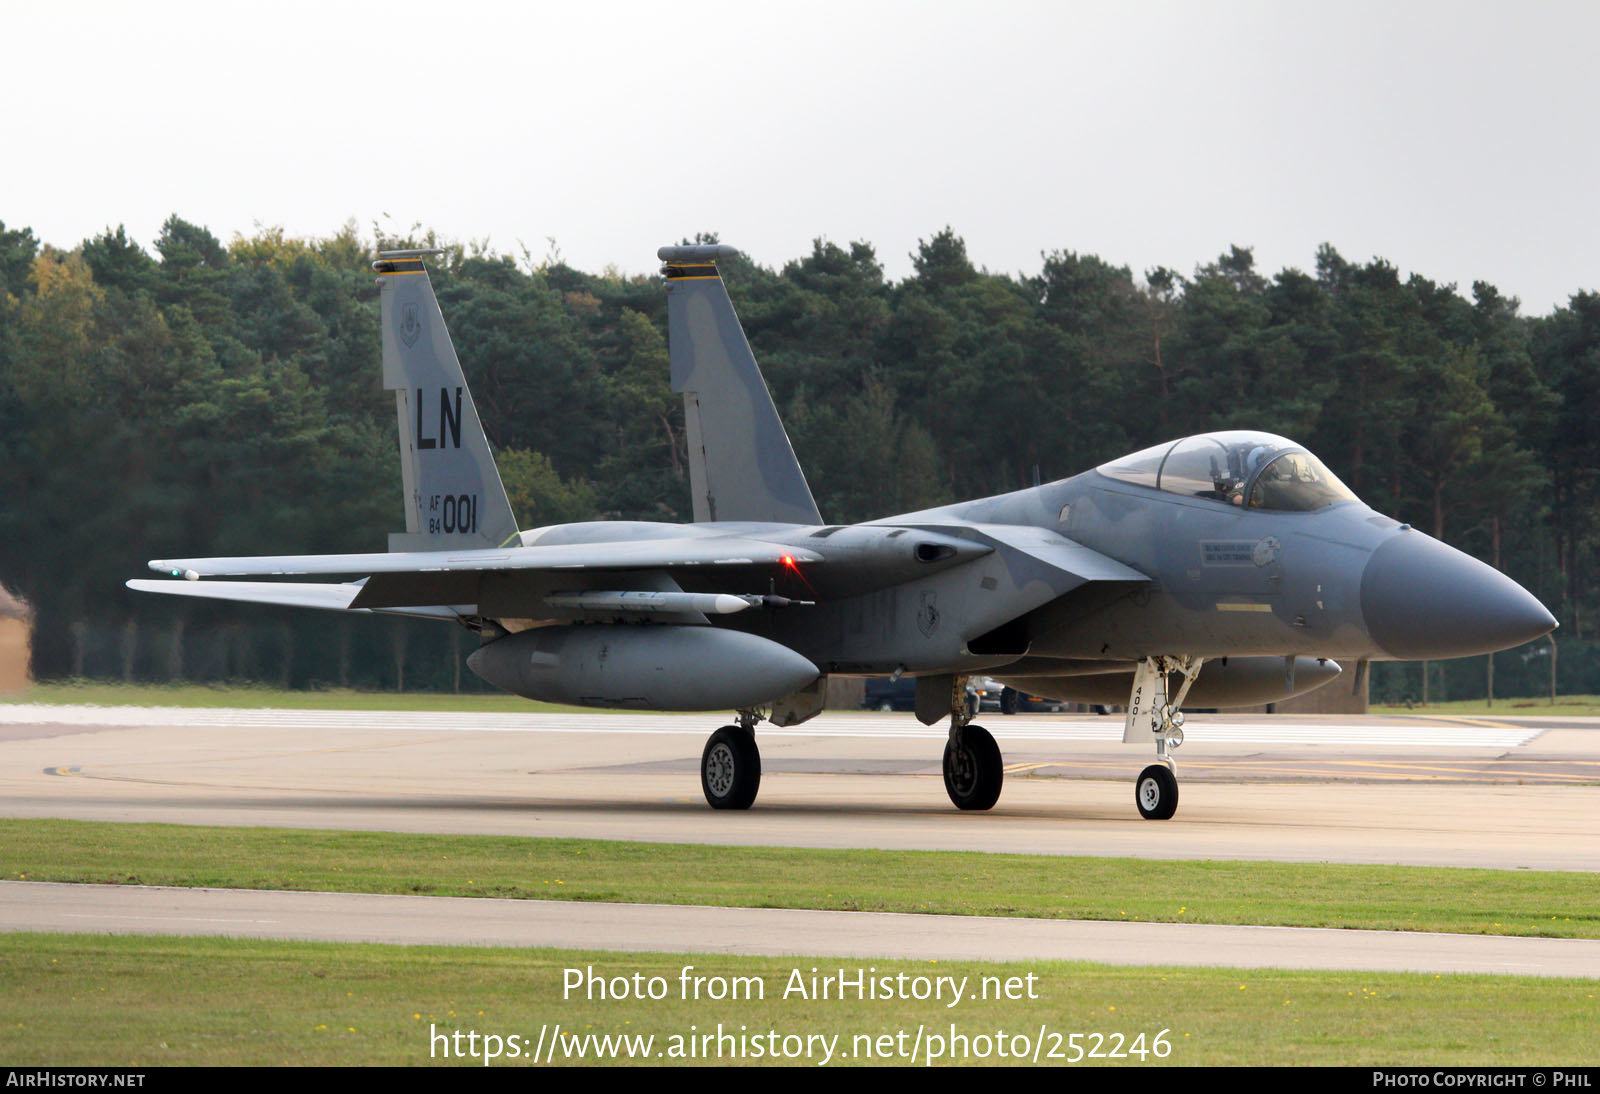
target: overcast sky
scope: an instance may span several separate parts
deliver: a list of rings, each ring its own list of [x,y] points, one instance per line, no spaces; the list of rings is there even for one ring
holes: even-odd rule
[[[1233,244],[1254,247],[1260,269],[1311,268],[1324,240],[1353,261],[1378,257],[1441,282],[1490,281],[1540,315],[1581,289],[1600,290],[1599,4],[1591,2],[985,2],[625,3],[209,3],[0,0],[5,56],[0,220],[65,248],[118,223],[147,246],[173,211],[226,239],[264,223],[298,235],[330,235],[348,219],[405,229],[417,221],[449,237],[543,257],[551,237],[574,267],[650,272],[656,246],[710,230],[769,266],[806,254],[814,237],[873,243],[891,278],[906,276],[917,241],[950,224],[978,264],[1009,273],[1037,273],[1041,250],[1091,252],[1137,273],[1159,264],[1187,273]]]

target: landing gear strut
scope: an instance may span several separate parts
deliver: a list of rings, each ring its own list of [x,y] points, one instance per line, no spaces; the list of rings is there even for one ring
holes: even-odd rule
[[[1137,668],[1125,726],[1124,741],[1153,738],[1158,761],[1142,770],[1136,781],[1135,802],[1141,816],[1148,820],[1167,820],[1175,814],[1179,798],[1175,761],[1171,755],[1182,743],[1184,717],[1180,708],[1202,664],[1201,658],[1145,658]],[[1182,681],[1172,701],[1168,702],[1167,674],[1171,672],[1181,673]]]
[[[966,679],[958,676],[954,680],[951,708],[951,727],[943,758],[943,774],[946,789],[952,803],[962,810],[988,810],[996,803],[1002,789],[1003,769],[1001,753],[991,734],[983,727],[968,723],[971,715],[965,692]]]
[[[702,789],[708,804],[715,809],[749,809],[759,792],[761,776],[761,761],[753,730],[760,717],[755,711],[739,711],[739,724],[724,726],[711,735],[702,753],[701,770]]]

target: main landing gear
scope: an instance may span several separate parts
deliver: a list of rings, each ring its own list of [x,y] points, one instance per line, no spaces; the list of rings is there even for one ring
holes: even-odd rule
[[[1000,750],[991,734],[984,728],[970,723],[971,711],[965,695],[965,679],[956,676],[951,703],[951,727],[943,758],[943,773],[945,786],[952,803],[962,810],[987,810],[994,806],[1002,792],[1003,766]]]
[[[995,806],[1004,782],[1001,752],[992,735],[985,728],[969,723],[973,713],[966,694],[964,677],[954,677],[950,707],[951,727],[943,758],[944,785],[953,804],[963,810],[986,810]],[[761,760],[754,734],[755,726],[765,715],[755,710],[738,711],[738,724],[721,727],[709,737],[701,756],[701,784],[706,801],[715,810],[741,810],[750,808],[758,794],[761,778]],[[780,719],[778,724],[787,725],[793,723]]]
[[[1181,705],[1201,666],[1201,658],[1145,658],[1136,671],[1125,727],[1124,741],[1137,740],[1147,735],[1154,740],[1157,762],[1145,767],[1136,780],[1135,802],[1141,816],[1148,820],[1168,820],[1175,814],[1179,798],[1175,761],[1171,755],[1184,741]],[[1182,681],[1172,701],[1168,702],[1167,676],[1169,672],[1181,673]]]
[[[724,726],[711,735],[702,753],[701,768],[702,789],[708,804],[715,809],[749,809],[757,797],[761,778],[761,761],[753,730],[760,716],[753,711],[739,711],[739,724]]]

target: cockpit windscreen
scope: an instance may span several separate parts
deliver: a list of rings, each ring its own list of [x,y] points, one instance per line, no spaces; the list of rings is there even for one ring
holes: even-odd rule
[[[1153,447],[1101,466],[1098,470],[1106,476],[1169,492],[1254,509],[1288,511],[1310,511],[1338,501],[1355,500],[1355,495],[1311,453],[1284,437],[1250,431],[1225,431],[1189,437],[1174,443]]]

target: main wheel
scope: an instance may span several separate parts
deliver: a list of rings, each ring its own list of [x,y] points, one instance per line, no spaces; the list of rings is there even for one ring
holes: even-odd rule
[[[1136,803],[1141,816],[1148,820],[1167,820],[1174,815],[1178,802],[1178,784],[1175,776],[1169,767],[1163,764],[1153,764],[1143,769],[1136,782]]]
[[[1001,792],[1003,777],[1002,757],[998,746],[988,731],[977,725],[967,725],[961,732],[962,745],[959,749],[947,742],[943,763],[944,782],[951,801],[961,810],[987,810],[995,804]]]
[[[1006,715],[1013,715],[1017,713],[1019,704],[1019,695],[1015,689],[1008,687],[1004,687],[1001,694],[1000,705],[1001,712]]]
[[[709,739],[703,752],[701,770],[703,791],[708,804],[715,809],[747,809],[753,804],[759,789],[761,774],[760,756],[753,734],[737,726],[725,726],[716,731]]]

